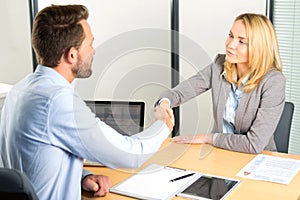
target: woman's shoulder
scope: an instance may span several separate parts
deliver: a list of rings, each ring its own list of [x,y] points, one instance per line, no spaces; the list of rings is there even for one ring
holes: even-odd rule
[[[284,90],[286,82],[285,76],[284,76],[282,72],[279,71],[274,68],[271,68],[266,75],[262,79],[259,87],[263,89],[264,90],[269,90],[272,88],[277,91],[282,90],[280,89]]]
[[[210,66],[213,71],[217,71],[220,75],[224,70],[225,55],[223,54],[217,54],[214,59]]]
[[[220,65],[223,66],[225,61],[225,54],[217,54],[215,57],[214,62],[216,65]]]
[[[277,70],[277,69],[273,67],[273,68],[270,69],[264,77],[263,80],[268,81],[266,80],[280,81],[278,82],[285,81],[285,77],[283,73],[282,72]]]

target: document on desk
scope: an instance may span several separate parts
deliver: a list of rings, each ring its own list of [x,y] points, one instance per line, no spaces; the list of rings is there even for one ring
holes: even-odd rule
[[[197,172],[174,168],[161,166],[161,165],[152,164],[120,183],[114,186],[110,190],[111,192],[133,197],[140,199],[155,200],[167,200],[172,198],[178,193],[183,190],[187,187],[201,176],[201,174]]]
[[[299,171],[300,169],[300,160],[285,158],[278,157],[274,156],[259,154],[244,167],[237,175],[238,176],[245,178],[260,180],[268,181],[278,183],[285,184],[289,184],[294,177]]]

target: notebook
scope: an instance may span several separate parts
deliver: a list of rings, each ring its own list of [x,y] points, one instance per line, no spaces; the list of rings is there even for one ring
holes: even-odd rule
[[[163,166],[155,164],[150,164],[142,170],[121,182],[113,186],[110,190],[110,192],[132,197],[139,199],[152,200],[168,200],[175,196],[180,191],[188,186],[197,179],[201,176],[201,174],[193,171]]]
[[[145,102],[141,101],[119,101],[97,100],[85,100],[87,105],[97,117],[99,117],[101,121],[105,122],[106,124],[110,126],[114,129],[119,133],[126,136],[130,136],[140,132],[144,130],[145,106]],[[87,160],[83,160],[85,165],[102,165],[99,163]]]

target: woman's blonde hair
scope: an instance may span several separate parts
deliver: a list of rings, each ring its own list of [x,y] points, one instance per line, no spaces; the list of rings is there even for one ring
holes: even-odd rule
[[[248,43],[249,61],[249,73],[246,74],[237,81],[233,78],[237,75],[236,64],[225,61],[224,66],[226,74],[226,79],[230,82],[240,87],[242,79],[250,74],[250,78],[242,88],[244,92],[251,92],[260,82],[265,74],[273,67],[281,72],[282,70],[282,64],[279,52],[278,44],[275,31],[273,26],[270,20],[266,16],[258,14],[245,13],[236,17],[235,21],[241,20],[245,26],[246,30]]]

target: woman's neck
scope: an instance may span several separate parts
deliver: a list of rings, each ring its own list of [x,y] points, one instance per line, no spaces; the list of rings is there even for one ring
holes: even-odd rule
[[[240,63],[236,65],[237,71],[237,78],[238,80],[242,77],[249,72],[249,64],[247,63]]]

